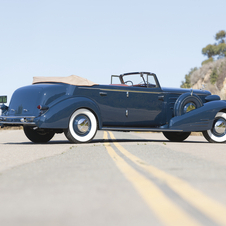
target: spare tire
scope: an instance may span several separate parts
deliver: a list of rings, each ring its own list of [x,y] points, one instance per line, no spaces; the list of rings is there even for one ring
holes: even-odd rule
[[[181,95],[180,95],[176,101],[174,107],[174,116],[179,116],[188,113],[188,112],[196,109],[204,105],[200,97],[195,94],[191,93],[185,93]]]

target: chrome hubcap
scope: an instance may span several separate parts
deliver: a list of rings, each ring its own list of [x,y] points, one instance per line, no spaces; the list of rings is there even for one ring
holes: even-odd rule
[[[218,118],[214,125],[214,129],[213,127],[215,133],[219,136],[220,135],[225,135],[226,133],[226,122],[223,118],[219,118],[219,120]]]
[[[89,123],[87,119],[83,118],[79,120],[78,119],[77,125],[79,130],[83,133],[87,132],[89,128]]]
[[[83,115],[78,115],[75,119],[73,125],[74,131],[78,134],[82,135],[83,136],[87,134],[90,130],[91,128],[91,124],[90,120],[87,116]]]
[[[184,114],[185,114],[191,111],[196,109],[196,108],[195,104],[194,104],[190,102],[191,103],[187,103],[184,107]]]

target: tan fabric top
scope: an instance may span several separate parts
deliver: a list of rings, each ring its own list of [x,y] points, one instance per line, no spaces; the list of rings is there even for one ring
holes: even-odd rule
[[[33,77],[33,83],[31,84],[42,83],[51,82],[60,83],[64,83],[79,86],[89,86],[98,85],[86,79],[75,75],[70,75],[72,76],[64,77]]]

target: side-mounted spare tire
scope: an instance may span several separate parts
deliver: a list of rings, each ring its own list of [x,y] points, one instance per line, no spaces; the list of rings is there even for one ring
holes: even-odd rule
[[[191,93],[183,93],[185,94],[180,95],[176,101],[174,107],[174,116],[180,116],[198,108],[204,105],[200,97],[195,94]]]

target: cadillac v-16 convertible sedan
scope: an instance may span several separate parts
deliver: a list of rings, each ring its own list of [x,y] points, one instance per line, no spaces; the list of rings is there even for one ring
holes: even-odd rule
[[[210,91],[198,90],[164,88],[160,86],[157,76],[153,73],[145,72],[137,72],[118,75],[111,75],[111,85],[102,85],[96,84],[88,80],[77,76],[61,77],[34,77],[33,84],[17,89],[12,96],[9,106],[5,105],[7,96],[0,96],[2,114],[0,117],[0,126],[23,126],[24,132],[28,139],[35,143],[41,143],[50,141],[55,133],[64,133],[69,141],[75,143],[85,143],[91,141],[98,130],[129,131],[148,131],[163,132],[164,136],[171,141],[179,142],[184,140],[194,131],[202,132],[207,141],[212,142],[221,143],[226,142],[226,101],[221,99],[216,95],[211,95]]]

